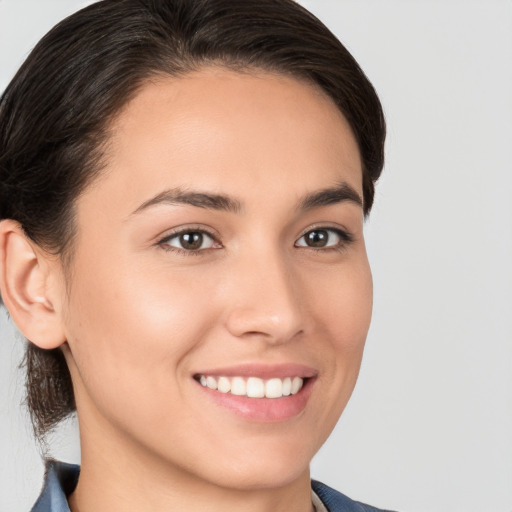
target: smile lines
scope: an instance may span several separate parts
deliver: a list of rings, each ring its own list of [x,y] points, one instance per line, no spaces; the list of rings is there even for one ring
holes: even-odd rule
[[[302,377],[273,378],[266,380],[256,377],[249,377],[247,380],[242,377],[228,377],[222,376],[218,377],[199,375],[196,378],[202,386],[223,393],[228,393],[239,396],[246,396],[250,398],[279,398],[284,397],[298,393],[303,385],[304,381]]]

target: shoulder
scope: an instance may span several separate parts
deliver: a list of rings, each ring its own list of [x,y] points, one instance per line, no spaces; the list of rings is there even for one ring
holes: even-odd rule
[[[70,512],[67,501],[67,496],[72,493],[77,484],[80,470],[79,466],[56,461],[52,460],[48,460],[46,464],[45,479],[42,491],[38,499],[31,510],[31,512]]]
[[[329,512],[390,512],[367,505],[353,500],[341,493],[320,482],[313,480],[312,483],[312,487]]]

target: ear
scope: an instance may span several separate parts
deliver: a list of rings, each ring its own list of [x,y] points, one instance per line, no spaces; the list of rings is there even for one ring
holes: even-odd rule
[[[42,349],[54,349],[66,342],[60,316],[54,303],[58,301],[59,288],[55,286],[56,281],[56,263],[50,261],[50,256],[26,236],[21,226],[13,220],[8,219],[0,221],[0,286],[1,296],[14,322],[27,339]]]

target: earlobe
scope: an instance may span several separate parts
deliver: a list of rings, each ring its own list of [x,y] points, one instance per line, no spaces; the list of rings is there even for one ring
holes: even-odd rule
[[[51,296],[50,283],[52,267],[46,257],[44,251],[27,238],[19,223],[8,219],[0,222],[0,289],[2,298],[13,320],[25,337],[33,343],[43,349],[51,349],[56,348],[65,342],[65,338],[60,317]]]

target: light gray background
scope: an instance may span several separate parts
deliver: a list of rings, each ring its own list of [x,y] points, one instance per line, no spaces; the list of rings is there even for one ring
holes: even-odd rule
[[[357,58],[379,92],[387,114],[389,133],[386,167],[377,192],[376,204],[366,230],[375,283],[374,319],[356,392],[337,428],[312,465],[312,475],[356,498],[376,505],[411,512],[512,512],[512,0],[303,0],[304,4],[325,21]],[[16,369],[23,347],[2,311],[0,319],[0,511],[5,512],[28,510],[38,494],[43,470],[24,410],[19,405],[22,394],[22,376]],[[0,0],[0,91],[5,86],[31,47],[56,21],[89,2],[68,0]],[[72,461],[80,460],[73,420],[55,435],[50,450],[57,457]]]

